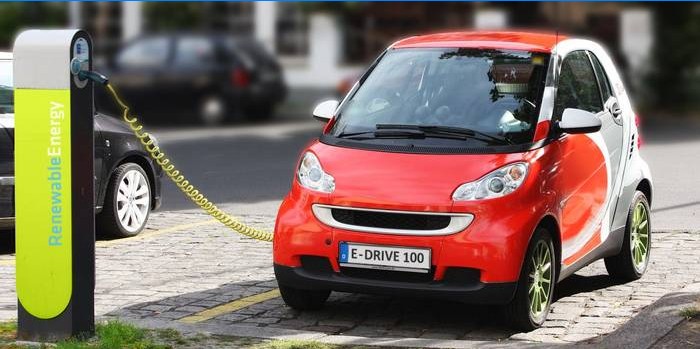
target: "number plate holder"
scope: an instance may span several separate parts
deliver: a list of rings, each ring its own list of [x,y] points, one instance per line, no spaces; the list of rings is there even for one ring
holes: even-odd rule
[[[431,249],[427,248],[404,247],[341,242],[339,245],[339,266],[348,267],[410,272],[425,273],[429,273],[431,266]]]

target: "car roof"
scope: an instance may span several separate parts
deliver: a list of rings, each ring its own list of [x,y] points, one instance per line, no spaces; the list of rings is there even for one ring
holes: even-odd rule
[[[438,33],[411,37],[400,40],[393,44],[391,48],[419,48],[423,47],[432,48],[487,48],[500,49],[533,51],[537,52],[550,53],[557,43],[567,38],[566,36],[558,35],[554,33],[532,32],[504,31],[466,31],[462,32],[456,32]]]

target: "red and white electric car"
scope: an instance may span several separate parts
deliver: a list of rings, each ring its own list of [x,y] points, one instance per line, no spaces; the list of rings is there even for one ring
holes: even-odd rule
[[[607,52],[595,42],[545,34],[509,32],[466,32],[411,37],[394,43],[375,61],[341,103],[331,100],[318,105],[313,116],[328,122],[321,137],[304,149],[292,188],[279,209],[274,238],[274,269],[284,301],[296,310],[320,308],[332,291],[435,297],[477,303],[504,304],[512,325],[528,331],[543,324],[551,304],[555,284],[589,263],[602,258],[611,276],[630,280],[639,278],[647,268],[651,244],[650,211],[652,188],[650,170],[638,151],[640,142],[635,115],[621,79]]]

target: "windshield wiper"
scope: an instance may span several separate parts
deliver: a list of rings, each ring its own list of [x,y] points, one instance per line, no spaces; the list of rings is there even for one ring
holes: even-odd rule
[[[346,138],[348,139],[359,140],[381,138],[425,138],[425,132],[421,130],[417,129],[393,128],[385,128],[379,129],[371,131],[366,131],[347,133],[342,133],[337,136],[339,138]]]
[[[514,143],[507,138],[498,136],[472,129],[466,128],[448,126],[430,125],[413,125],[391,124],[377,124],[376,126],[378,130],[383,129],[392,129],[419,130],[424,132],[427,137],[436,137],[465,139],[474,139],[501,144],[512,144]]]

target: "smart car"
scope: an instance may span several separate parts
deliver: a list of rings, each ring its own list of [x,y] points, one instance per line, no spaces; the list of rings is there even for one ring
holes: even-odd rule
[[[161,205],[161,181],[162,173],[160,166],[156,166],[142,147],[139,141],[124,122],[107,115],[96,113],[94,119],[95,184],[96,220],[98,233],[119,237],[127,237],[137,235],[146,226],[150,212]],[[15,223],[14,214],[14,110],[12,60],[12,53],[0,53],[0,230],[14,228]]]
[[[639,154],[640,137],[630,100],[609,54],[596,42],[541,33],[503,32],[458,32],[411,37],[393,43],[369,68],[341,102],[327,101],[317,106],[313,116],[327,122],[322,135],[303,151],[292,187],[280,206],[274,233],[274,270],[284,302],[292,308],[304,310],[321,308],[332,291],[439,298],[474,303],[503,305],[507,319],[518,329],[529,330],[542,326],[552,302],[555,284],[590,263],[603,258],[610,276],[631,281],[642,276],[649,263],[651,242],[650,213],[652,182],[648,166]]]

